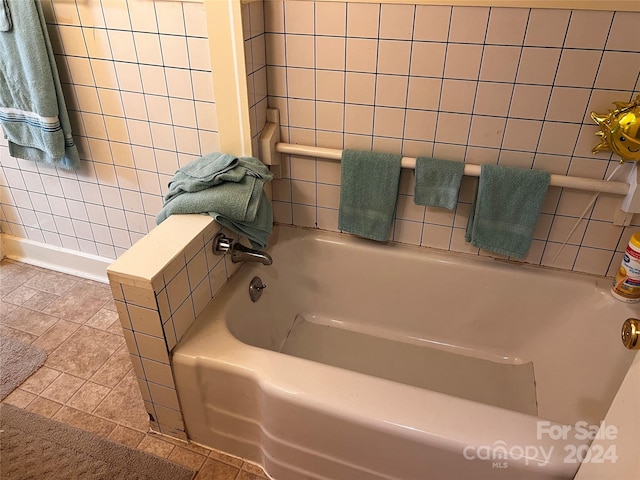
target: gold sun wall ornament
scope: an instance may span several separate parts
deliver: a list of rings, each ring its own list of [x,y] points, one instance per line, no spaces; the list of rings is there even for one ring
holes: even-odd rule
[[[592,153],[601,151],[610,150],[620,156],[620,163],[628,161],[640,161],[640,94],[634,101],[626,103],[624,102],[614,102],[616,110],[609,110],[608,114],[599,114],[592,112],[591,117],[601,129],[596,135],[600,136],[602,139],[600,144],[593,148]]]

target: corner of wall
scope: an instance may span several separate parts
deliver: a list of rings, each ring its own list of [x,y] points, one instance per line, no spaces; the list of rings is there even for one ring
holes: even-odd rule
[[[251,136],[245,55],[243,48],[243,34],[241,8],[241,0],[229,0],[224,2],[205,2],[208,36],[209,34],[211,62],[218,118],[224,120],[219,122],[219,137],[221,151],[237,155],[251,155]]]

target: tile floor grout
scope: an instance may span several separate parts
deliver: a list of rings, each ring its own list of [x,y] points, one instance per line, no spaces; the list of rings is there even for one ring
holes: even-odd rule
[[[148,419],[126,346],[112,296],[108,285],[6,259],[0,261],[0,332],[38,346],[47,351],[48,357],[44,365],[2,401],[91,432],[192,468],[198,472],[194,480],[261,480],[267,477],[259,467],[235,457],[198,445],[171,438],[148,430]]]

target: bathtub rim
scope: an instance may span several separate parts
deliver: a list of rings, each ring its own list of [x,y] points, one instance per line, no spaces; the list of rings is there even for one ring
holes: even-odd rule
[[[294,239],[319,238],[323,241],[360,245],[380,250],[391,248],[398,252],[412,253],[422,255],[428,255],[440,263],[455,263],[451,260],[460,259],[473,265],[490,265],[496,268],[516,269],[524,269],[530,273],[548,273],[562,275],[573,278],[580,278],[584,281],[595,281],[598,287],[608,289],[614,277],[610,275],[602,275],[586,272],[574,271],[548,265],[534,264],[508,257],[485,253],[474,253],[442,249],[435,247],[410,244],[392,240],[382,241],[372,240],[346,233],[297,225],[279,224],[274,224],[269,246],[264,250],[268,253],[273,252],[280,242]],[[627,303],[617,300],[622,304],[637,308],[640,316],[640,303]],[[250,267],[251,263],[242,266]]]

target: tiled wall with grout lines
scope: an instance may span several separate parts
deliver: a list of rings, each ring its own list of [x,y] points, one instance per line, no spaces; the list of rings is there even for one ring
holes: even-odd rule
[[[285,0],[265,0],[265,18],[269,106],[280,110],[283,141],[340,149],[351,148],[443,158],[479,164],[492,163],[549,170],[553,173],[603,179],[617,164],[609,153],[591,154],[597,128],[589,118],[590,111],[606,112],[615,100],[628,101],[640,92],[640,47],[628,39],[627,32],[640,22],[640,13],[604,11],[439,6]],[[603,275],[614,272],[633,228],[615,227],[611,222],[620,198],[602,194],[554,263],[553,257],[592,196],[586,192],[550,188],[526,262]],[[300,157],[285,158],[284,179],[274,181],[275,219],[281,223],[337,230],[340,175],[339,163]],[[400,194],[391,241],[484,255],[463,240],[476,180],[465,177],[456,211],[413,205],[413,172],[403,171]]]
[[[162,206],[162,196],[170,179],[178,168],[205,153],[219,149],[217,119],[203,4],[128,0],[80,1],[60,1],[42,0],[43,6],[63,88],[82,162],[82,169],[72,173],[9,157],[5,139],[0,141],[1,174],[0,193],[0,227],[4,233],[107,258],[116,258],[155,226],[154,217]]]

